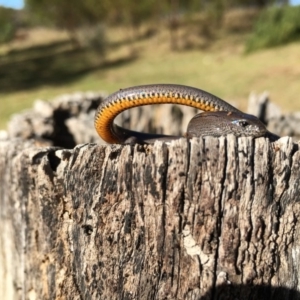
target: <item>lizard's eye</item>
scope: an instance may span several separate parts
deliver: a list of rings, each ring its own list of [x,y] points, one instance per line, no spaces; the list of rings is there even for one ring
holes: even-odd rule
[[[243,127],[245,127],[249,125],[250,124],[246,121],[244,120],[240,120],[242,121],[239,121],[239,125]]]
[[[241,127],[246,127],[250,125],[248,121],[244,120],[237,120],[233,122],[235,124]]]

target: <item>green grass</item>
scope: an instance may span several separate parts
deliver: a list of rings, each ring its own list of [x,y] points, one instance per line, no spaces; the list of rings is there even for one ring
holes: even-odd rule
[[[253,34],[246,44],[246,51],[249,52],[264,48],[269,48],[274,47],[279,45],[283,45],[293,41],[300,41],[300,6],[287,6],[273,6],[263,11],[263,12],[258,20],[255,24]]]
[[[262,92],[268,89],[272,101],[278,104],[286,111],[300,110],[300,42],[289,45],[261,51],[247,56],[243,54],[243,42],[246,37],[237,38],[228,36],[205,50],[197,49],[187,51],[169,52],[168,35],[166,31],[147,39],[140,40],[131,45],[121,44],[111,49],[105,61],[101,59],[91,50],[73,50],[67,42],[60,42],[18,50],[0,56],[0,128],[5,128],[7,122],[12,114],[31,106],[35,99],[42,99],[49,100],[61,94],[79,91],[103,91],[112,92],[122,88],[141,84],[160,83],[174,83],[190,85],[206,90],[224,99],[232,102],[242,109],[246,109],[248,96],[251,91]],[[133,55],[132,45],[135,50]]]

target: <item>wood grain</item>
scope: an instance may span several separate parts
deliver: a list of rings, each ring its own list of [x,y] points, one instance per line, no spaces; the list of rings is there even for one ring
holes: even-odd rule
[[[101,146],[94,144],[79,145],[72,150],[53,148],[37,148],[33,142],[15,139],[0,143],[0,195],[1,215],[0,274],[3,299],[300,299],[300,156],[299,145],[292,142],[291,138],[283,138],[272,144],[266,139],[238,138],[228,136],[220,138],[206,137],[189,141],[182,139],[167,144],[159,142],[148,146]]]

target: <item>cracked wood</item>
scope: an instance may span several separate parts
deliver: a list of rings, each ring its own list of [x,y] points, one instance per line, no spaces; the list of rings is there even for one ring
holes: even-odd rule
[[[299,300],[300,282],[300,195],[300,152],[297,144],[293,144],[291,138],[282,138],[273,145],[264,139],[238,138],[229,135],[227,138],[210,138],[174,141],[169,145],[159,142],[151,146],[99,146],[95,144],[80,145],[72,150],[53,148],[36,148],[33,143],[14,140],[0,143],[1,216],[0,273],[2,280],[0,286],[5,299],[19,299],[23,297],[33,299],[220,299],[282,299],[292,297]]]

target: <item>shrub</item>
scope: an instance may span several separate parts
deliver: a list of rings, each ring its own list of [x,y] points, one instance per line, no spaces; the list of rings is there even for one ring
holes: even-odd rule
[[[104,56],[106,51],[107,42],[106,33],[106,29],[104,25],[104,24],[99,23],[99,24],[88,26],[83,26],[78,30],[77,31],[77,38],[80,45],[95,50],[100,56]]]
[[[2,7],[0,7],[0,43],[4,43],[10,41],[14,36],[16,28],[16,23],[15,25],[13,10]]]
[[[260,16],[258,20],[255,24],[254,30],[253,34],[246,44],[246,52],[251,52],[255,50],[265,48],[272,47],[284,44],[295,41],[300,39],[300,6],[291,7],[289,6],[282,7],[272,7],[264,11]]]

